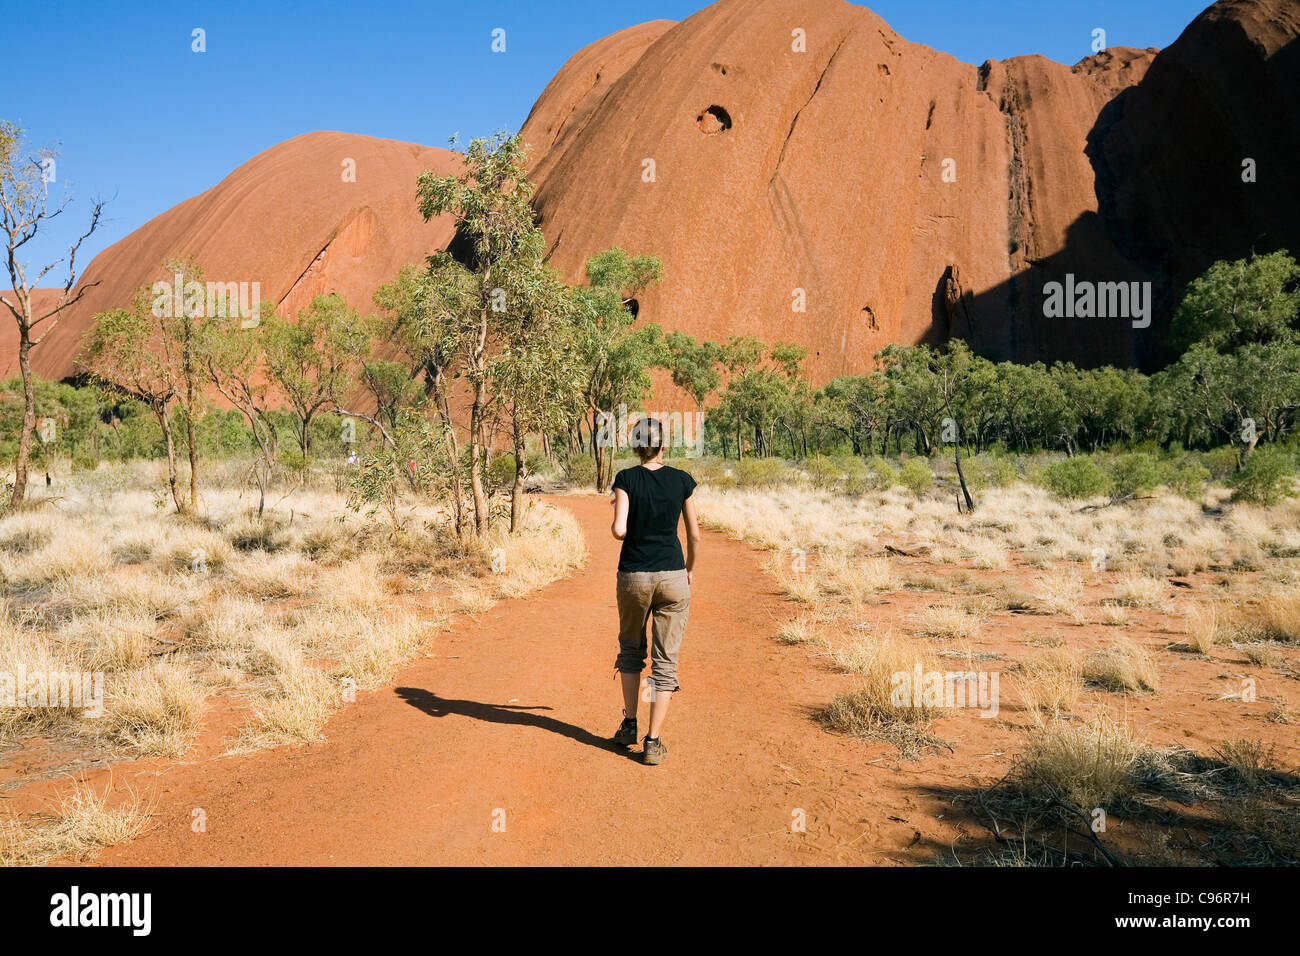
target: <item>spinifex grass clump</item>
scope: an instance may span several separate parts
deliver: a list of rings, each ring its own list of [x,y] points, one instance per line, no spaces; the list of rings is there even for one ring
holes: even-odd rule
[[[835,651],[834,660],[842,668],[859,676],[856,687],[835,697],[821,715],[830,729],[856,736],[876,739],[895,745],[904,756],[914,757],[926,749],[945,746],[930,730],[933,722],[947,713],[942,685],[935,694],[925,678],[943,674],[937,661],[885,636],[877,639],[864,639]]]

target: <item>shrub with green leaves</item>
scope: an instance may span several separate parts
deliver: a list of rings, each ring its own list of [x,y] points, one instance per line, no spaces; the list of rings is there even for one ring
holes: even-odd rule
[[[1141,494],[1151,491],[1161,483],[1160,469],[1157,459],[1147,452],[1131,452],[1117,456],[1110,468],[1113,494],[1119,497],[1127,497]]]
[[[590,455],[579,452],[570,456],[565,463],[564,468],[569,483],[576,486],[590,486],[595,482],[596,474],[596,467],[594,459]]]
[[[1189,499],[1199,499],[1204,494],[1206,485],[1211,478],[1211,471],[1194,458],[1187,456],[1177,461],[1163,463],[1161,467],[1161,483],[1174,493]]]
[[[504,452],[492,457],[489,461],[486,473],[485,484],[491,492],[508,490],[513,484],[515,476],[516,464],[514,453]]]
[[[822,489],[829,489],[834,488],[841,483],[843,476],[842,472],[835,461],[825,455],[814,455],[804,461],[802,469],[807,476],[808,481],[815,487]]]
[[[898,476],[898,482],[918,496],[922,494],[933,486],[934,477],[928,460],[919,457],[910,458],[903,463]]]
[[[898,472],[888,460],[880,457],[873,457],[868,467],[870,485],[877,490],[887,490],[898,483]]]
[[[1260,446],[1248,457],[1241,470],[1230,478],[1228,483],[1233,489],[1233,500],[1268,506],[1275,504],[1295,491],[1292,476],[1292,463],[1288,455],[1280,449],[1270,446]]]
[[[962,460],[962,469],[970,488],[979,489],[990,487],[1006,487],[1016,480],[1017,474],[1014,464],[1005,458],[985,453]]]
[[[1225,445],[1202,452],[1200,458],[1202,463],[1208,470],[1212,479],[1218,481],[1225,480],[1237,470],[1238,460],[1236,449],[1231,446]]]
[[[1085,499],[1108,493],[1112,486],[1112,479],[1090,456],[1076,455],[1047,465],[1039,475],[1039,482],[1047,490],[1058,497],[1066,499]]]
[[[782,483],[788,476],[788,469],[782,460],[774,458],[751,458],[740,461],[735,468],[735,476],[738,484],[742,487],[772,487]]]

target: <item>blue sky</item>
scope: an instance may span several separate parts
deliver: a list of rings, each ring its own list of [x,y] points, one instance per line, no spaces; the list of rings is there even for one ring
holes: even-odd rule
[[[454,131],[464,140],[502,128],[517,129],[547,82],[575,50],[622,27],[653,19],[683,19],[703,6],[702,0],[458,0],[375,0],[164,2],[44,1],[8,18],[0,117],[26,126],[34,143],[59,148],[58,188],[71,187],[75,202],[29,249],[32,265],[57,257],[84,225],[90,196],[110,198],[106,224],[83,247],[82,262],[170,206],[213,185],[239,164],[280,141],[311,130],[333,129],[442,146]],[[1069,64],[1091,53],[1092,30],[1103,27],[1109,45],[1166,47],[1207,4],[1206,0],[875,0],[867,5],[903,36],[973,63],[1035,52]],[[490,52],[491,30],[506,29],[506,53]],[[191,52],[191,30],[206,30],[207,53]]]

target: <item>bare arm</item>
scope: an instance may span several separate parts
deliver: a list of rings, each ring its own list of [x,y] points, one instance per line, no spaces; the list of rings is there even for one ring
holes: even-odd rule
[[[615,539],[622,540],[626,537],[629,506],[628,494],[621,488],[615,490],[611,503],[614,509],[614,516],[611,528],[612,535]]]
[[[688,577],[688,584],[691,583],[693,570],[696,558],[697,546],[701,538],[701,534],[698,522],[693,498],[687,498],[683,504],[683,514],[686,526],[687,540],[686,566]]]

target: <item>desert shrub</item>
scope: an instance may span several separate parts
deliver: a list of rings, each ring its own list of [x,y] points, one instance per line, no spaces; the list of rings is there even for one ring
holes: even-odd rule
[[[1160,482],[1161,477],[1157,460],[1150,454],[1143,452],[1131,452],[1117,457],[1110,467],[1110,475],[1113,494],[1122,497],[1141,494],[1153,490]]]
[[[1242,469],[1229,479],[1229,484],[1233,489],[1233,500],[1269,506],[1292,494],[1291,461],[1283,451],[1269,446],[1257,447],[1246,461]]]
[[[788,479],[788,469],[782,460],[773,458],[746,458],[738,463],[735,469],[736,482],[743,487],[773,487]]]
[[[1110,477],[1090,456],[1078,455],[1048,464],[1039,474],[1039,481],[1044,488],[1059,498],[1070,499],[1081,499],[1093,497],[1108,492],[1112,484]]]
[[[838,668],[861,676],[857,687],[836,696],[820,715],[831,729],[855,736],[876,738],[897,746],[905,757],[915,757],[924,749],[941,743],[929,730],[932,722],[948,713],[940,702],[928,700],[919,687],[906,686],[907,693],[900,693],[899,675],[933,673],[940,670],[937,661],[886,638],[882,640],[859,640],[836,650],[832,656]]]
[[[1122,640],[1094,652],[1083,661],[1082,678],[1092,685],[1108,690],[1123,693],[1133,693],[1141,691],[1158,691],[1160,683],[1158,670],[1149,652],[1142,646],[1130,640]]]
[[[1211,479],[1212,473],[1207,467],[1190,456],[1175,462],[1166,462],[1161,470],[1161,482],[1174,493],[1186,498],[1197,499],[1204,493],[1206,483]]]
[[[934,477],[928,460],[916,456],[904,462],[899,472],[898,482],[918,496],[933,486]]]
[[[504,453],[491,457],[486,472],[486,483],[490,491],[500,491],[509,489],[513,484],[515,476],[515,456],[511,453]]]
[[[1227,478],[1236,471],[1238,462],[1236,450],[1230,446],[1221,446],[1202,453],[1200,457],[1202,463],[1209,471],[1212,479],[1221,481]]]
[[[569,483],[575,486],[591,486],[595,483],[596,472],[595,461],[591,456],[579,453],[570,456],[565,464],[565,472]]]
[[[962,467],[969,486],[978,489],[990,487],[1007,487],[1016,480],[1017,474],[1014,464],[1008,459],[985,453],[963,460]]]
[[[827,489],[836,487],[842,480],[842,473],[836,462],[824,455],[814,455],[805,460],[803,464],[803,470],[806,474],[809,482],[818,488]]]
[[[871,486],[877,490],[886,490],[894,486],[898,481],[898,472],[888,460],[880,457],[873,457],[870,462],[867,469]]]
[[[1133,772],[1145,748],[1130,735],[1127,727],[1102,713],[1088,723],[1052,723],[1034,735],[1018,761],[1020,786],[1040,797],[1060,799],[1075,809],[1087,812],[1094,808],[1109,806],[1131,794],[1136,787]]]

